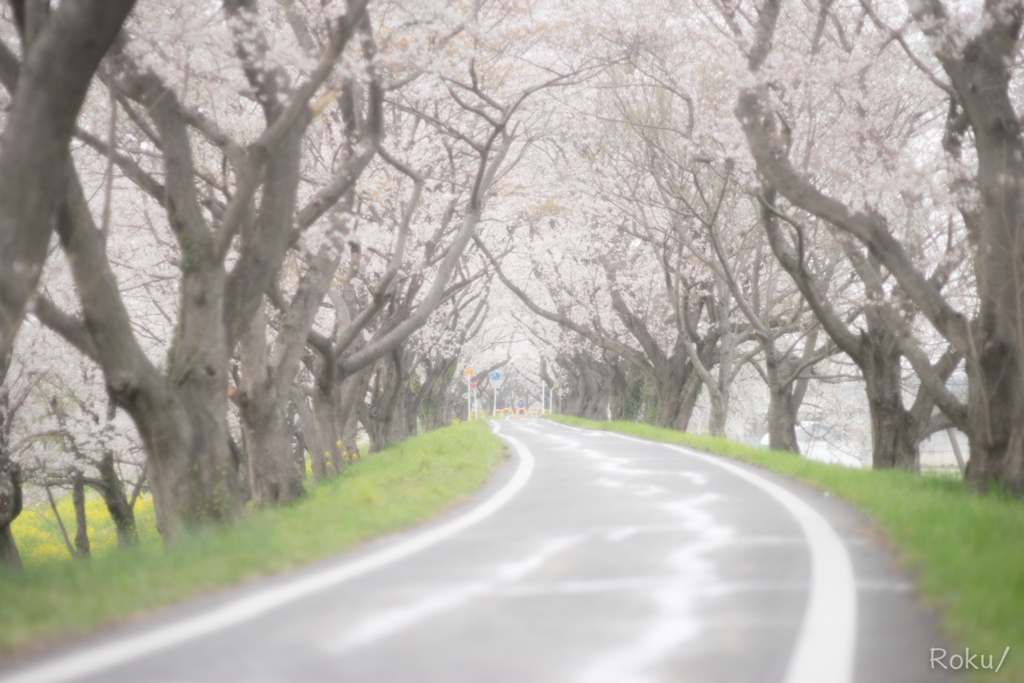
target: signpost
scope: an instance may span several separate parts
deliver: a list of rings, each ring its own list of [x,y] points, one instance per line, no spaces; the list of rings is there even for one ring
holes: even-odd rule
[[[496,401],[498,389],[500,386],[501,380],[501,376],[499,372],[494,372],[491,376],[491,380],[493,388],[493,395],[492,414],[496,409]]]
[[[472,418],[472,389],[475,384],[471,381],[475,371],[471,368],[467,368],[464,372],[464,374],[467,378],[467,422]]]

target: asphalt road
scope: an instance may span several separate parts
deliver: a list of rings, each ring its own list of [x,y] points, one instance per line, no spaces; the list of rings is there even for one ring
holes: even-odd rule
[[[934,630],[934,616],[920,606],[910,583],[860,514],[825,494],[754,468],[680,448],[608,433],[580,430],[540,420],[493,423],[515,456],[473,501],[429,525],[383,539],[306,570],[172,608],[153,621],[124,628],[44,660],[0,672],[0,683],[75,681],[152,683],[341,681],[387,683],[609,683],[689,681],[815,683],[949,681],[949,672],[929,669],[929,648],[948,647]]]

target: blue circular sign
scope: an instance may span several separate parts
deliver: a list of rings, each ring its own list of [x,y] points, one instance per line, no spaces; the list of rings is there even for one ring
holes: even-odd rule
[[[500,377],[500,373],[496,372],[495,372],[491,375],[491,379],[494,381],[499,381],[501,376]]]

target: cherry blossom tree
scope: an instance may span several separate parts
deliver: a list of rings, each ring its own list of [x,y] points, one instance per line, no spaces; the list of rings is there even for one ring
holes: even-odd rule
[[[894,30],[900,11],[863,2],[854,17],[823,10],[840,32],[850,19],[868,24],[867,35],[903,58],[903,78],[931,87],[933,126],[911,126],[900,140],[904,148],[937,160],[939,185],[926,200],[936,207],[921,217],[930,229],[948,223],[950,235],[965,235],[971,254],[971,291],[966,299],[942,293],[947,270],[960,259],[951,248],[929,275],[911,233],[896,232],[893,219],[905,216],[915,202],[899,201],[893,192],[906,192],[908,184],[922,175],[911,163],[882,166],[896,181],[891,188],[867,184],[859,197],[838,196],[794,168],[785,149],[791,123],[780,124],[778,99],[767,84],[776,70],[774,42],[803,17],[780,23],[781,2],[769,2],[759,9],[757,21],[749,30],[748,68],[755,80],[741,89],[736,111],[759,170],[775,190],[795,206],[826,221],[857,240],[899,285],[896,300],[870,287],[868,293],[883,323],[945,415],[970,436],[971,456],[966,476],[978,482],[996,481],[1016,491],[1023,487],[1024,449],[1017,416],[1021,405],[1018,320],[1021,314],[1015,299],[1015,264],[1021,258],[1013,246],[1020,200],[1013,151],[1022,146],[1012,98],[1013,81],[1006,62],[1020,28],[1019,9],[1015,4],[985,3],[980,24],[936,1],[912,5],[905,29]],[[966,409],[945,385],[942,360],[933,361],[907,330],[907,321],[899,315],[901,300],[912,302],[965,362],[970,386]],[[942,199],[942,192],[957,202],[952,208]],[[920,33],[914,36],[907,29],[913,25]],[[800,45],[801,55],[811,51]],[[945,108],[945,117],[934,115]]]
[[[104,249],[104,232],[96,225],[79,181],[72,176],[57,228],[72,268],[85,319],[82,323],[48,304],[40,307],[40,317],[102,366],[112,398],[132,416],[148,451],[158,522],[168,538],[183,525],[238,516],[240,500],[228,445],[227,412],[228,362],[238,339],[251,322],[279,268],[296,229],[309,224],[345,191],[334,183],[312,200],[307,223],[295,220],[302,142],[313,116],[326,105],[313,97],[333,72],[352,36],[371,32],[364,5],[356,2],[345,15],[331,17],[320,56],[296,85],[271,50],[271,41],[258,25],[257,8],[246,3],[226,3],[224,14],[212,17],[204,10],[185,8],[180,19],[196,31],[197,41],[234,54],[246,83],[238,89],[252,97],[263,117],[262,131],[244,146],[199,104],[190,103],[189,79],[199,76],[190,70],[188,59],[153,62],[145,17],[137,17],[139,38],[119,45],[116,58],[103,78],[124,97],[132,124],[159,153],[159,166],[152,170],[122,151],[106,148],[94,135],[81,134],[84,141],[110,157],[140,189],[163,206],[180,252],[180,307],[165,373],[160,371],[140,348]],[[217,149],[223,162],[222,178],[213,178],[203,170],[211,150]],[[365,160],[353,154],[337,173],[349,182]],[[208,78],[220,77],[216,68]]]
[[[62,192],[64,170],[68,163],[68,146],[74,124],[96,70],[134,4],[134,0],[94,0],[61,4],[51,10],[51,3],[40,0],[10,2],[21,43],[20,57],[9,45],[0,41],[0,81],[11,97],[0,145],[0,357],[4,357],[10,350],[42,270],[53,227],[53,220]]]
[[[530,130],[537,116],[529,107],[536,93],[576,79],[579,67],[542,65],[531,59],[532,41],[524,41],[516,21],[500,14],[490,21],[488,33],[451,41],[451,52],[442,53],[428,71],[419,66],[390,67],[391,77],[402,89],[386,82],[387,104],[397,110],[390,136],[402,144],[402,157],[380,149],[382,161],[421,188],[430,180],[431,192],[423,192],[422,209],[415,198],[391,214],[404,216],[394,223],[411,225],[410,263],[404,263],[398,249],[392,251],[376,282],[363,290],[356,286],[357,267],[333,301],[338,317],[334,337],[312,334],[309,341],[317,353],[309,368],[316,378],[311,411],[299,408],[317,445],[312,465],[316,474],[321,452],[333,463],[342,463],[341,451],[352,446],[354,408],[362,403],[370,379],[380,382],[389,371],[391,376],[379,387],[389,402],[399,400],[401,384],[408,381],[410,369],[401,351],[410,336],[427,324],[435,310],[468,282],[483,275],[483,268],[463,270],[463,256],[502,177],[517,164],[532,142]],[[373,439],[375,447],[389,441],[393,416],[383,407],[376,413],[363,411],[366,421],[387,422]],[[373,367],[383,358],[390,369]],[[398,419],[398,435],[406,428]]]

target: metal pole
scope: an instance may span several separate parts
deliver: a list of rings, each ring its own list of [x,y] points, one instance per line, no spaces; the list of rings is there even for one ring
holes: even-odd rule
[[[948,428],[946,432],[949,439],[962,477],[965,477],[965,470],[966,466],[962,456],[962,453],[955,432],[953,428]]]
[[[472,410],[472,375],[466,375],[467,379],[467,421],[471,420]]]

